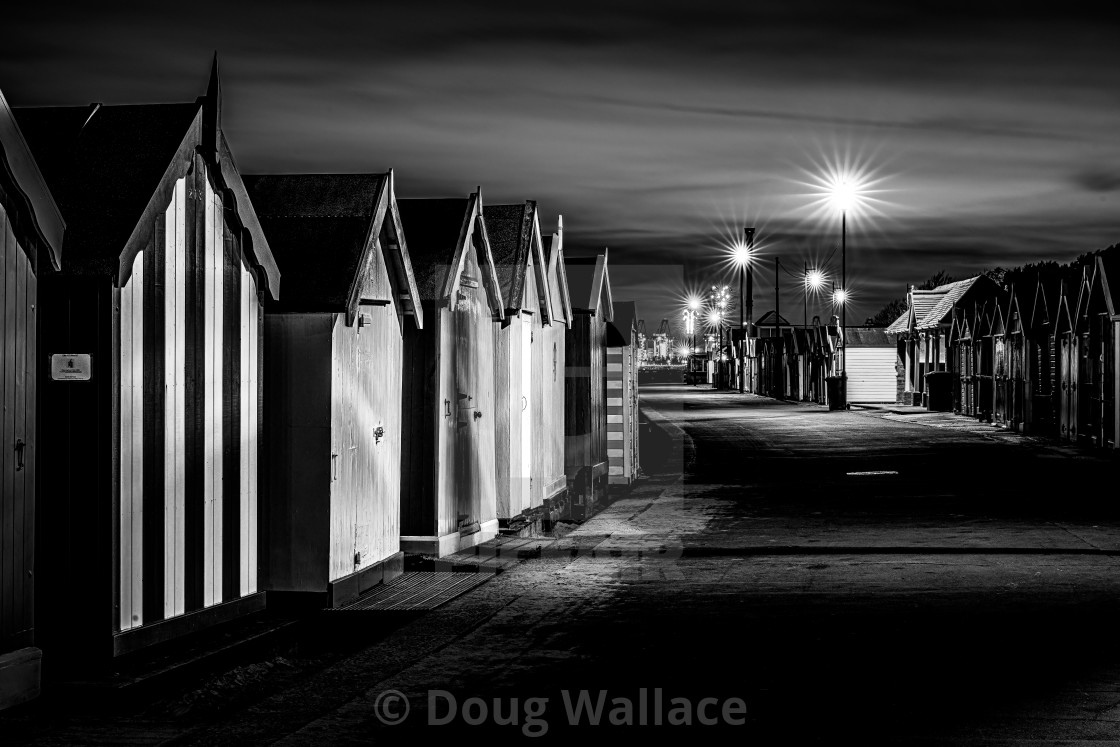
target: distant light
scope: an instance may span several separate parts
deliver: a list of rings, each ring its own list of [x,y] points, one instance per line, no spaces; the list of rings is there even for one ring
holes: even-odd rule
[[[806,276],[806,285],[812,290],[818,290],[825,284],[826,280],[824,273],[817,269],[811,269]]]
[[[843,305],[847,302],[848,298],[848,294],[844,289],[839,289],[834,292],[833,298],[836,305]]]
[[[739,266],[744,266],[750,263],[751,257],[751,251],[745,244],[739,243],[734,248],[732,252],[732,257],[735,264]]]

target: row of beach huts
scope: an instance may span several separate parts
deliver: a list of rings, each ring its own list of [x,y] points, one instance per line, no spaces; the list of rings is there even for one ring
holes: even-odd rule
[[[605,496],[609,484],[629,484],[638,475],[636,314],[633,302],[613,301],[605,250],[590,257],[565,256],[562,219],[546,220],[535,202],[485,205],[480,191],[450,199],[396,199],[393,173],[253,176],[239,173],[222,127],[222,100],[216,62],[205,95],[190,103],[11,109],[0,95],[0,383],[3,447],[0,457],[0,708],[34,696],[43,657],[54,670],[81,671],[258,611],[273,603],[337,608],[401,572],[404,553],[444,556],[539,519],[580,518]]]
[[[690,361],[715,388],[737,388],[743,374],[745,391],[784,399],[829,404],[828,380],[846,374],[846,403],[891,403],[959,413],[1014,430],[1083,446],[1114,449],[1120,444],[1120,380],[1115,369],[1120,353],[1120,248],[1110,247],[1063,267],[1050,263],[1007,273],[997,281],[988,273],[926,289],[907,288],[906,311],[888,327],[847,327],[841,332],[834,316],[830,325],[795,326],[769,312],[754,325],[757,334],[745,338],[734,329],[729,346],[711,346],[707,361]]]
[[[886,330],[897,339],[897,402],[972,416],[1015,430],[1084,446],[1114,449],[1120,445],[1120,384],[1115,367],[1120,354],[1120,248],[1112,247],[1066,267],[1018,273],[1003,283],[982,275],[925,290],[909,288],[907,311]]]

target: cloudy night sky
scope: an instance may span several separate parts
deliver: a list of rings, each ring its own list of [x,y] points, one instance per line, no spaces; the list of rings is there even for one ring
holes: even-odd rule
[[[795,275],[806,262],[839,272],[839,217],[822,206],[819,182],[830,169],[853,169],[867,178],[868,202],[848,223],[849,323],[857,323],[939,269],[955,276],[1047,258],[1065,261],[1120,240],[1120,27],[1103,19],[1029,15],[1028,6],[980,2],[962,6],[891,4],[888,10],[858,3],[509,3],[286,3],[281,0],[252,8],[242,3],[109,6],[32,3],[5,12],[5,43],[0,49],[0,88],[13,106],[191,100],[204,91],[212,53],[219,52],[226,130],[243,173],[396,171],[398,197],[464,196],[480,184],[486,203],[539,201],[547,233],[563,213],[569,254],[609,247],[616,298],[635,299],[648,325],[678,312],[689,285],[715,281],[728,248],[748,224],[758,226],[755,316],[772,307],[775,254],[791,269],[782,275],[784,315],[800,322],[801,296]]]

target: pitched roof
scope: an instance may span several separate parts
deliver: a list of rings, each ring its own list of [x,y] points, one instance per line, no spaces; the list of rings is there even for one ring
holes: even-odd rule
[[[597,307],[599,298],[605,295],[606,299],[604,309],[608,322],[613,315],[612,301],[607,264],[607,254],[605,249],[602,254],[578,257],[565,257],[565,269],[567,276],[573,311],[592,311]]]
[[[790,322],[772,309],[761,316],[755,324],[755,326],[773,327],[780,326],[790,326]]]
[[[10,222],[33,267],[37,272],[36,249],[41,247],[55,269],[60,269],[65,228],[65,221],[59,208],[2,92],[0,92],[0,171],[0,185],[8,184],[13,192],[0,186],[0,201],[4,202],[10,216]]]
[[[256,175],[243,177],[262,226],[281,270],[294,280],[287,284],[283,299],[273,306],[278,310],[346,311],[352,284],[362,269],[363,254],[380,193],[387,183],[387,174],[307,174],[303,175]]]
[[[66,271],[78,274],[115,274],[118,270],[118,259],[179,148],[189,134],[202,107],[201,102],[170,104],[20,108],[13,109],[20,127],[68,226],[65,237]]]
[[[942,285],[928,292],[930,294],[922,298],[922,306],[934,301],[923,315],[919,315],[920,308],[917,295],[919,291],[915,290],[915,309],[916,327],[921,328],[935,326],[945,322],[956,302],[979,280],[981,276],[976,276],[971,278]],[[934,302],[935,293],[937,297]]]
[[[368,253],[378,246],[392,289],[393,297],[402,312],[413,316],[418,328],[424,324],[403,230],[398,230],[393,173],[378,174],[316,174],[244,176],[244,180],[262,227],[268,233],[276,261],[297,281],[289,284],[283,299],[271,305],[278,311],[346,311],[348,323],[352,324],[361,289],[371,271]]]
[[[1120,317],[1120,247],[1113,247],[1097,255],[1098,266],[1097,270],[1100,274],[1105,297],[1108,304],[1109,313],[1115,318]]]
[[[911,316],[911,310],[907,308],[896,320],[886,327],[885,332],[889,334],[894,334],[907,332],[909,329],[909,324]]]
[[[551,306],[551,292],[548,281],[548,261],[544,255],[536,214],[537,208],[536,202],[529,201],[518,205],[488,205],[483,208],[483,216],[502,296],[509,310],[520,308],[525,301],[526,274],[531,259],[537,279],[536,288],[538,297],[530,308],[545,311],[545,322],[550,323],[555,311]]]
[[[524,238],[526,221],[532,221],[531,206],[527,203],[510,205],[485,205],[483,212],[487,232],[503,297],[509,305],[523,296],[526,263],[529,257],[529,249]]]
[[[607,325],[606,343],[608,347],[622,347],[630,345],[632,341],[636,341],[634,330],[636,323],[636,303],[632,301],[619,301],[613,303],[613,318]]]
[[[470,200],[458,198],[442,199],[414,199],[398,199],[398,206],[405,234],[408,238],[410,256],[420,297],[424,300],[439,300],[452,265],[465,220],[469,220]]]
[[[542,250],[548,270],[548,284],[551,307],[550,318],[568,324],[572,319],[570,295],[563,250],[563,217],[558,215],[556,231],[542,240]]]

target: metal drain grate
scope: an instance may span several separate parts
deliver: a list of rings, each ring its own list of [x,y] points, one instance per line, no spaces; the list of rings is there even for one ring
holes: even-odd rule
[[[465,593],[492,578],[492,574],[461,572],[408,572],[387,584],[374,589],[348,606],[338,608],[334,611],[425,610],[433,609]]]

